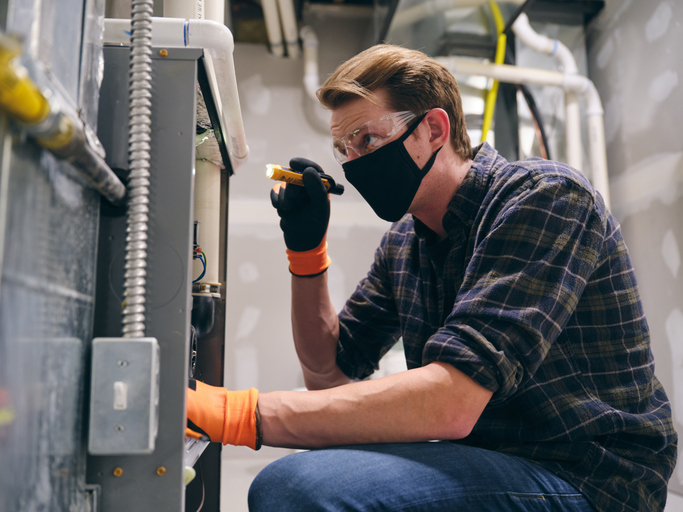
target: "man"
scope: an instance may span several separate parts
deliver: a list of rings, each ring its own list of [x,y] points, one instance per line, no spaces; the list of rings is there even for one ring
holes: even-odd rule
[[[309,392],[231,392],[202,385],[188,395],[188,416],[215,440],[237,444],[321,448],[278,459],[259,474],[250,488],[250,510],[662,510],[666,499],[666,485],[675,465],[677,440],[668,400],[655,375],[648,332],[630,261],[618,225],[586,178],[564,165],[539,159],[509,164],[486,143],[471,151],[456,81],[445,68],[422,53],[380,44],[343,63],[317,93],[322,104],[331,109],[332,146],[349,182],[355,186],[381,218],[394,222],[377,249],[374,263],[339,315],[333,310],[327,290],[329,202],[316,163],[296,158],[289,163],[303,174],[305,187],[287,186],[270,194],[280,216],[292,275],[292,322],[295,345]],[[376,370],[379,359],[402,336],[408,371],[375,380],[362,380]]]

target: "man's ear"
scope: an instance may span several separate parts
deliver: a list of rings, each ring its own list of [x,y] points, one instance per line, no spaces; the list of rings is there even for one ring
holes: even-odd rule
[[[448,115],[442,108],[433,108],[427,114],[426,119],[430,130],[429,135],[429,141],[432,145],[434,150],[445,145],[448,142],[450,134],[450,125]]]

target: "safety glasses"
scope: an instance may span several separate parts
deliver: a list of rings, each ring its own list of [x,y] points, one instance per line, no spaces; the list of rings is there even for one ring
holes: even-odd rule
[[[407,111],[391,113],[366,122],[352,130],[343,137],[332,141],[333,152],[336,159],[340,164],[347,162],[350,156],[360,157],[373,152],[389,142],[391,138],[417,116],[413,112]]]

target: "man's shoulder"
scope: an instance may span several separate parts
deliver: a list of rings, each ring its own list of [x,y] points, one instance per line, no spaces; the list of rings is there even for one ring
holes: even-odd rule
[[[490,189],[497,189],[508,187],[514,187],[520,191],[524,189],[529,191],[538,190],[547,187],[559,188],[560,187],[569,188],[582,195],[595,196],[595,190],[584,174],[564,163],[535,157],[528,159],[508,163],[495,169],[491,176]]]
[[[556,179],[570,181],[588,189],[592,189],[591,184],[584,174],[564,163],[535,157],[511,163],[506,168],[506,172],[519,172],[520,170],[527,173],[530,179],[537,181],[544,179]]]

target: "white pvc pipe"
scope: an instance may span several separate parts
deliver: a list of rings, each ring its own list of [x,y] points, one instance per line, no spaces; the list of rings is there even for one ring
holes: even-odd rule
[[[293,0],[278,0],[283,30],[289,58],[298,58],[299,54],[299,46],[297,24]]]
[[[194,217],[199,223],[199,244],[206,256],[206,272],[204,276],[199,282],[204,283],[219,284],[219,253],[221,170],[219,166],[208,160],[196,160],[195,169]],[[202,266],[199,260],[193,260],[193,278],[201,274]]]
[[[317,102],[316,92],[319,87],[318,49],[319,45],[317,37],[313,29],[309,26],[303,26],[300,32],[300,36],[302,40],[304,67],[304,77],[303,79],[304,87],[308,96]]]
[[[525,45],[537,52],[552,56],[560,69],[567,75],[578,75],[578,67],[571,51],[561,42],[538,33],[531,27],[528,17],[525,13],[521,13],[513,24],[512,29],[516,37]],[[578,97],[572,92],[568,92],[565,97],[566,158],[569,165],[580,171],[583,171],[583,150],[581,136],[581,121]]]
[[[204,19],[205,19],[217,22],[221,24],[225,24],[225,0],[204,0]]]
[[[152,45],[159,47],[197,47],[205,50],[205,61],[210,83],[219,111],[219,120],[227,136],[227,143],[233,168],[236,172],[249,157],[249,149],[247,145],[239,99],[233,56],[234,44],[231,32],[225,25],[209,20],[188,20],[172,18],[162,18],[154,17],[152,25]],[[105,19],[104,43],[129,45],[130,20],[112,19]]]
[[[521,13],[511,27],[516,37],[524,44],[537,52],[552,56],[565,73],[578,73],[578,68],[574,57],[572,53],[563,43],[558,40],[551,39],[536,32],[531,26],[528,17],[525,13]]]
[[[471,75],[497,79],[502,82],[519,84],[522,83],[563,87],[565,82],[565,78],[563,74],[555,71],[551,71],[500,64],[491,64],[473,60],[469,60],[456,57],[436,57],[436,60],[444,65],[454,74],[471,76]]]
[[[594,187],[600,192],[607,207],[609,208],[611,203],[609,188],[608,169],[604,125],[604,119],[602,115],[592,115],[587,118],[591,170],[593,170],[592,179]]]
[[[276,56],[281,58],[284,54],[283,38],[280,23],[280,16],[278,11],[277,0],[262,0],[262,8],[271,51]]]
[[[303,84],[306,96],[304,99],[305,112],[310,115],[309,119],[314,127],[322,133],[329,135],[330,112],[321,105],[317,98],[316,93],[320,86],[318,59],[318,50],[319,46],[317,37],[314,30],[308,26],[303,26],[299,34],[302,41],[304,68]]]
[[[164,17],[190,19],[204,19],[205,15],[205,0],[163,0],[163,11]]]
[[[560,87],[566,92],[571,92],[582,95],[585,105],[585,112],[589,128],[590,156],[593,185],[602,195],[608,208],[610,203],[604,129],[604,112],[598,92],[593,83],[587,78],[578,74],[568,75],[563,73],[516,66],[492,64],[452,57],[437,57],[436,59],[449,69],[453,74],[493,78],[505,83],[526,84]]]
[[[565,93],[565,130],[566,156],[567,164],[580,171],[583,171],[583,149],[581,131],[581,118],[578,97],[576,92],[569,91]]]

